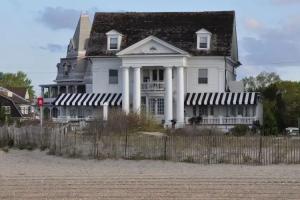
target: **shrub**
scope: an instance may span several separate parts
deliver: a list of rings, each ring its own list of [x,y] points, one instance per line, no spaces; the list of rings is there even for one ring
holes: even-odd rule
[[[186,127],[169,132],[170,135],[176,135],[193,136],[211,136],[224,135],[224,133],[219,130],[215,128],[207,129],[209,128],[201,128],[190,126],[186,126]]]
[[[193,163],[195,163],[195,161],[193,157],[191,156],[189,156],[182,161],[182,162]]]
[[[250,129],[249,129],[248,125],[236,125],[235,127],[230,130],[230,133],[235,136],[245,136],[248,132],[249,134]]]
[[[3,147],[2,150],[3,152],[8,153],[9,152],[9,148],[7,147]]]
[[[127,115],[123,112],[117,111],[118,110],[113,110],[109,113],[108,117],[108,121],[104,121],[100,119],[95,120],[89,123],[85,130],[84,129],[85,134],[95,134],[96,132],[100,133],[104,135],[123,134],[127,131],[127,133],[135,133],[140,131],[157,132],[164,132],[166,131],[163,126],[163,125],[156,121],[152,116],[143,114],[131,113]]]

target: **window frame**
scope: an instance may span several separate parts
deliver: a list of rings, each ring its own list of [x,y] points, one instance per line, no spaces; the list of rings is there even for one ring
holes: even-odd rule
[[[106,33],[107,39],[107,50],[110,51],[119,51],[121,48],[122,36],[123,38],[122,34],[114,30],[112,30]],[[111,48],[111,39],[116,39],[117,44],[116,46],[118,47],[114,48]]]
[[[199,42],[198,46],[199,44],[199,49],[208,49],[208,40],[209,40],[208,36],[200,36],[199,38]],[[201,39],[205,39],[207,41],[203,42],[201,41]],[[204,47],[200,45],[205,44],[205,47]]]
[[[12,109],[11,111],[11,106],[1,106],[1,109],[3,109],[5,115],[11,115]]]
[[[208,84],[208,69],[207,68],[203,69],[205,68],[202,68],[198,69],[198,84]],[[202,70],[205,70],[206,72],[206,77],[200,77],[200,73],[201,75],[200,71]]]
[[[109,79],[108,77],[109,81],[108,79],[109,84],[114,85],[119,84],[119,79],[118,81],[119,77],[119,70],[117,69],[109,69],[108,76],[109,74]],[[116,76],[111,76],[111,72],[116,72]],[[115,79],[110,79],[112,78],[117,78]]]
[[[118,50],[118,45],[119,41],[118,43],[118,37],[111,36],[110,38],[109,36],[109,50]],[[114,39],[116,43],[112,43],[112,41]],[[114,45],[112,49],[112,44]]]
[[[208,31],[204,29],[202,29],[196,32],[197,36],[197,49],[200,50],[210,50],[211,48],[211,43],[212,33],[211,33]],[[201,38],[206,38],[207,41],[205,42],[207,42],[206,45],[207,43],[206,47],[201,47]]]

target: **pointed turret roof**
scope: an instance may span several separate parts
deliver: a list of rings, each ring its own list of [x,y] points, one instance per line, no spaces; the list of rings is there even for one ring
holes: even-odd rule
[[[85,54],[87,42],[88,38],[89,39],[91,28],[91,23],[88,15],[84,14],[81,14],[77,25],[76,30],[73,37],[70,42],[72,45],[73,50],[72,55],[75,51],[76,53],[76,55]]]

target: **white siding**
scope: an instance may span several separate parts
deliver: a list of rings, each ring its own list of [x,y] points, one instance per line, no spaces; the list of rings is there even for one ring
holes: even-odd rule
[[[122,72],[120,66],[122,65],[121,60],[120,58],[94,58],[92,59],[93,63],[92,67],[93,75],[93,92],[96,93],[120,93],[121,91],[121,74]],[[118,77],[118,84],[109,84],[109,70],[111,69],[115,69],[119,70]]]
[[[188,93],[211,92],[224,92],[225,88],[225,62],[223,57],[194,57],[189,59],[187,64],[185,77],[186,81],[185,80],[186,86],[186,92]],[[198,73],[199,69],[208,69],[208,83],[206,84],[198,84]]]

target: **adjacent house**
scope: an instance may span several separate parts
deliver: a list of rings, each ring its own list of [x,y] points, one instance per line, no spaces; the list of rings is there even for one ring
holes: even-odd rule
[[[16,118],[21,118],[19,117],[26,118],[32,118],[34,115],[32,105],[30,100],[28,91],[26,88],[20,87],[10,88],[6,88],[0,87],[0,102],[1,108],[3,108],[5,112],[5,114],[11,117]]]
[[[256,93],[244,92],[243,84],[236,80],[236,70],[241,64],[238,58],[238,50],[235,13],[231,11],[218,12],[122,13],[96,13],[92,26],[87,15],[81,15],[74,35],[69,44],[66,58],[63,58],[57,66],[57,77],[54,84],[40,85],[47,104],[46,109],[52,119],[61,122],[65,122],[92,119],[101,115],[101,110],[104,103],[108,103],[111,108],[121,109],[125,112],[143,112],[153,116],[167,127],[174,125],[178,127],[195,122],[202,126],[212,126],[227,130],[237,124],[245,124],[251,126],[255,123],[262,122],[262,109],[260,95]]]

